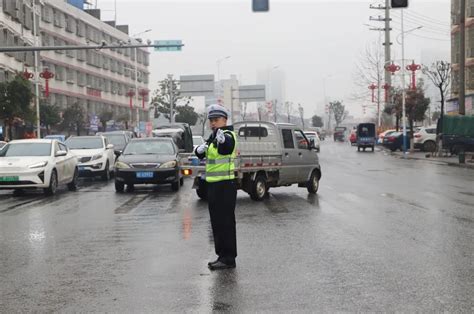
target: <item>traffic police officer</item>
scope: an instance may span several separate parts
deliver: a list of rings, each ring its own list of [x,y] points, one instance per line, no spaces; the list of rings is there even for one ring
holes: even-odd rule
[[[206,182],[208,194],[208,203],[215,247],[215,251],[218,257],[216,261],[208,263],[208,267],[212,270],[236,268],[235,260],[237,254],[235,210],[237,190],[235,182],[234,167],[234,162],[236,155],[236,137],[232,127],[227,125],[227,120],[229,113],[225,107],[218,105],[211,105],[208,109],[208,116],[210,127],[213,131],[206,143],[197,147],[195,151],[197,157],[201,159],[206,158]]]

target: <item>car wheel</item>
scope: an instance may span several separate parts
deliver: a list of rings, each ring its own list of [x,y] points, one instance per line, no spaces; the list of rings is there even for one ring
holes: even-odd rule
[[[49,187],[44,189],[44,194],[50,196],[54,195],[56,193],[58,185],[57,173],[56,170],[53,170],[51,175]]]
[[[436,144],[435,142],[430,140],[431,141],[426,141],[423,145],[423,151],[428,152],[434,152],[436,149]]]
[[[122,182],[116,180],[115,183],[115,188],[116,192],[122,193],[123,191],[124,193],[125,184]]]
[[[176,192],[177,191],[179,191],[180,187],[180,180],[176,180],[178,181],[173,182],[171,185],[172,190]]]
[[[375,146],[372,146],[372,152],[374,152],[375,148]]]
[[[360,152],[360,146],[357,147],[358,152]]]
[[[183,186],[184,184],[184,178],[180,178],[180,185]]]
[[[252,184],[250,196],[252,200],[258,201],[262,201],[265,197],[267,193],[267,184],[265,176],[259,175]]]
[[[71,182],[67,184],[69,191],[76,191],[77,189],[78,172],[78,170],[76,167],[75,169],[72,181]]]
[[[308,182],[307,183],[307,187],[308,193],[312,194],[316,194],[319,188],[319,180],[316,171],[313,171]]]
[[[13,191],[13,195],[16,196],[21,196],[25,194],[25,191],[22,189],[16,189]]]
[[[107,160],[106,166],[101,176],[101,179],[104,181],[109,181],[111,177],[110,172],[109,162]]]
[[[396,148],[390,148],[391,153],[392,152],[394,152],[398,149]]]
[[[136,189],[135,188],[133,184],[127,184],[127,192],[132,192]]]

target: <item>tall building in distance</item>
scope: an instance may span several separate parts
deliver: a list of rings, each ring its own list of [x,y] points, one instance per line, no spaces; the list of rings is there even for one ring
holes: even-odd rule
[[[286,100],[286,93],[285,95],[286,87],[286,77],[284,71],[283,71],[277,67],[268,67],[268,68],[257,71],[257,84],[261,84],[266,86],[266,97],[268,101],[277,101],[278,104],[283,104]]]
[[[465,99],[466,115],[470,115],[474,114],[473,106],[472,106],[474,94],[474,0],[466,0],[466,11],[462,13],[465,14],[466,22],[465,51],[461,52],[460,49],[460,21],[461,15],[460,4],[460,0],[451,0],[451,53],[452,75],[452,80],[451,87],[452,97],[447,103],[447,110],[448,114],[457,114],[459,111],[459,102],[458,102],[460,82],[460,62],[461,58],[465,58]]]
[[[44,80],[40,79],[42,90],[41,96],[46,103],[59,106],[63,110],[76,103],[83,107],[89,118],[97,115],[104,111],[112,111],[115,118],[128,115],[132,121],[147,120],[146,110],[142,110],[142,96],[147,100],[149,76],[149,53],[146,49],[125,48],[121,49],[85,50],[61,50],[40,52],[39,72],[47,69],[55,75],[49,82],[49,97],[45,98],[44,92],[45,84]],[[100,9],[84,9],[85,0],[42,0],[37,7],[38,42],[43,46],[77,46],[109,44],[136,44],[140,42],[128,35],[128,25],[116,25],[114,21],[102,21]],[[32,14],[32,0],[9,0],[0,2],[0,46],[30,46],[34,45]],[[8,79],[14,72],[28,69],[31,73],[34,60],[33,53],[0,53],[0,80]],[[130,99],[127,95],[130,91],[134,92],[132,110],[130,106]]]

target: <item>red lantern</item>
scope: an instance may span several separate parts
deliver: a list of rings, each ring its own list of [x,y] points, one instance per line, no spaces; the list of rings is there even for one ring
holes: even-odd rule
[[[382,87],[385,91],[385,102],[388,102],[389,97],[390,89],[391,86],[387,83],[382,86]]]
[[[29,72],[25,67],[25,69],[22,73],[21,71],[21,75],[25,80],[29,80],[33,78],[34,76],[35,75],[31,72]]]
[[[416,90],[416,71],[421,69],[421,65],[415,64],[413,60],[412,64],[406,66],[406,69],[412,72],[412,82],[411,86],[412,90]]]
[[[49,80],[53,78],[54,76],[55,75],[51,72],[50,72],[48,68],[44,68],[44,70],[38,75],[42,78],[45,79],[45,97],[49,97]]]
[[[135,95],[135,91],[132,89],[131,89],[126,93],[126,96],[130,97],[129,98],[129,103],[130,109],[133,109],[133,98]]]
[[[401,67],[397,65],[392,62],[390,65],[385,66],[385,69],[390,72],[391,72],[392,75],[396,74],[394,73],[400,70],[401,68]]]
[[[144,89],[140,89],[139,94],[142,98],[142,109],[145,109],[145,99],[147,95],[148,97],[149,91],[145,89]]]
[[[376,85],[373,83],[368,87],[371,91],[372,89],[372,102],[375,102],[375,89],[377,89],[377,85]]]

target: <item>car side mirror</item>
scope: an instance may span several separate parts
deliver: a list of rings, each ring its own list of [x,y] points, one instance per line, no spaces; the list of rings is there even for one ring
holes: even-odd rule
[[[55,155],[55,157],[63,157],[67,155],[67,151],[61,150],[59,151],[57,151]]]
[[[121,155],[123,152],[120,150],[115,150],[114,153],[117,157]]]
[[[108,149],[113,149],[114,147],[114,145],[113,144],[109,144],[105,147]]]

